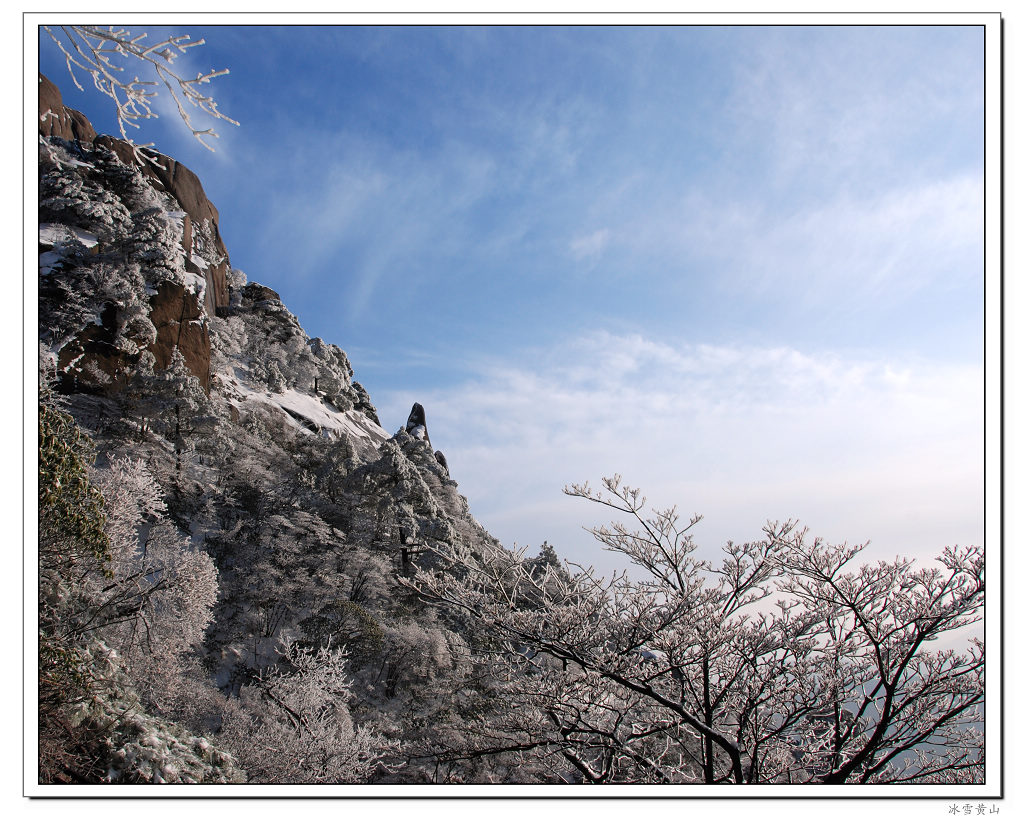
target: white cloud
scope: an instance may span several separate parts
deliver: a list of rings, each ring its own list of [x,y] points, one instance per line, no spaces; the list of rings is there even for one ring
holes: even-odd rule
[[[504,542],[537,545],[545,538],[574,560],[604,563],[579,525],[599,522],[604,513],[559,494],[565,484],[621,473],[630,484],[642,487],[656,503],[705,513],[698,540],[709,549],[728,539],[754,539],[767,519],[799,518],[821,536],[835,542],[871,540],[878,552],[933,556],[946,544],[981,541],[982,451],[981,369],[912,360],[855,361],[838,355],[812,354],[791,349],[695,345],[673,346],[636,336],[623,337],[600,333],[510,362],[478,364],[476,379],[450,389],[416,395],[384,395],[376,398],[385,418],[404,418],[413,399],[426,405],[433,445],[444,451],[477,518]]]
[[[570,243],[570,252],[572,257],[578,261],[599,257],[607,246],[611,232],[606,228],[602,228],[593,232],[573,238]]]
[[[751,296],[771,294],[806,305],[867,304],[878,299],[897,303],[927,288],[980,287],[983,270],[983,184],[980,176],[964,175],[894,188],[872,195],[855,196],[841,190],[829,198],[783,208],[769,200],[747,201],[725,199],[696,189],[670,203],[636,214],[622,236],[635,252],[651,254],[668,260],[695,259],[713,266],[716,281],[726,292],[739,292]]]
[[[873,300],[895,303],[929,288],[979,284],[982,270],[981,39],[919,30],[820,30],[813,33],[780,29],[752,32],[744,47],[731,53],[723,97],[699,133],[709,145],[703,163],[674,165],[662,157],[627,200],[596,204],[590,218],[616,226],[616,251],[648,257],[649,269],[665,272],[666,278],[681,282],[706,263],[712,267],[707,280],[734,294],[757,297],[768,294],[809,307],[848,305],[870,308]]]
[[[783,29],[760,33],[733,61],[731,94],[726,103],[732,127],[732,152],[766,157],[765,177],[774,184],[814,182],[828,186],[883,183],[890,178],[910,179],[928,166],[923,157],[941,150],[950,128],[970,131],[981,121],[983,80],[981,32],[960,31],[958,36],[940,30],[884,28],[880,29],[820,29],[812,36]]]
[[[744,284],[770,290],[794,275],[808,295],[829,300],[839,291],[863,299],[898,299],[928,287],[949,287],[951,278],[980,284],[983,267],[982,249],[983,229],[982,183],[979,177],[960,177],[887,192],[882,195],[858,200],[841,196],[821,206],[780,219],[761,213],[761,224],[752,229],[747,241],[730,246],[740,251],[734,259],[737,269],[753,272]]]

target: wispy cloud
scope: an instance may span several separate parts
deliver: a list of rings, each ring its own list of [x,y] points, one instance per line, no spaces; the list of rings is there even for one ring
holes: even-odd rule
[[[332,131],[318,123],[287,126],[284,153],[276,149],[272,165],[261,172],[270,179],[258,265],[266,266],[273,261],[299,279],[319,277],[327,266],[345,279],[343,309],[350,320],[371,309],[380,310],[382,294],[390,301],[407,286],[428,290],[435,284],[447,290],[457,287],[454,268],[469,261],[505,260],[513,243],[519,255],[554,242],[549,222],[561,212],[554,201],[565,189],[557,183],[572,171],[587,114],[584,107],[541,96],[504,107],[488,99],[458,99],[445,110],[424,112],[423,141],[401,138],[397,142],[354,121]],[[261,164],[260,148],[253,146],[247,160],[255,165]],[[583,252],[596,253],[602,240],[598,235]]]
[[[319,154],[315,159],[302,154],[282,167],[267,212],[262,244],[265,259],[277,259],[297,278],[321,277],[325,267],[330,267],[338,278],[331,290],[342,291],[346,314],[350,319],[368,308],[380,287],[387,286],[390,295],[430,285],[423,262],[455,253],[466,241],[467,224],[474,205],[491,191],[492,159],[471,149],[454,147],[426,161],[410,152],[389,152],[353,136],[323,136],[310,139]]]
[[[578,261],[599,257],[609,242],[610,231],[606,227],[587,234],[574,237],[569,244],[570,255]]]
[[[686,215],[645,221],[647,227],[628,234],[637,242],[657,242],[656,232],[680,251],[719,262],[732,290],[784,292],[810,304],[845,299],[898,301],[926,287],[979,286],[983,270],[983,195],[981,179],[974,176],[957,176],[860,198],[840,193],[830,200],[805,207],[776,210],[763,203],[716,203],[703,194],[695,194],[682,204]]]
[[[742,166],[760,161],[766,183],[792,190],[812,184],[871,191],[896,180],[900,186],[933,172],[935,158],[980,167],[980,146],[975,140],[967,154],[957,154],[949,142],[948,121],[951,111],[980,123],[982,82],[981,31],[883,28],[759,30],[733,60],[731,92],[724,105],[730,127],[729,151]],[[956,128],[969,128],[970,119],[962,119]]]
[[[707,514],[701,541],[713,548],[726,539],[754,539],[765,519],[798,517],[829,540],[874,541],[879,551],[932,555],[947,543],[981,540],[981,370],[899,358],[859,361],[836,355],[812,355],[792,349],[696,345],[674,346],[642,337],[599,333],[506,362],[476,363],[476,378],[444,392],[385,394],[377,399],[384,418],[404,419],[412,400],[426,405],[434,446],[443,449],[477,516],[503,540],[537,545],[546,538],[575,559],[595,559],[578,525],[599,514],[561,496],[562,485],[621,472],[631,484],[654,490],[658,504],[675,504]]]

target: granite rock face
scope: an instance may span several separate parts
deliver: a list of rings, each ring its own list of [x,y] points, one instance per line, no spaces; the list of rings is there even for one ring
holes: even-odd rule
[[[230,299],[227,277],[231,262],[219,230],[219,215],[194,172],[168,156],[135,147],[120,139],[96,133],[86,116],[64,105],[59,88],[39,74],[40,218],[47,230],[40,232],[41,293],[66,304],[82,303],[83,327],[59,349],[57,360],[65,377],[79,389],[116,392],[123,382],[123,373],[137,362],[140,349],[151,351],[157,368],[166,368],[175,346],[181,351],[187,366],[208,392],[210,383],[210,338],[207,319],[227,310]],[[129,257],[141,271],[124,273],[126,278],[107,294],[92,288],[100,278],[109,288],[112,270]],[[140,331],[138,304],[148,306],[148,321]],[[85,252],[96,259],[83,260]],[[125,330],[134,323],[134,334]]]
[[[405,426],[404,431],[415,440],[420,440],[428,446],[427,451],[431,452],[429,435],[426,424],[425,411],[422,405],[418,402],[413,404]],[[449,476],[449,469],[447,461],[442,451],[432,451],[434,459],[443,471],[445,476]]]
[[[155,358],[154,368],[165,369],[170,363],[174,348],[180,351],[190,371],[197,376],[205,391],[209,392],[211,350],[210,345],[210,336],[203,309],[196,294],[176,283],[165,281],[150,301],[152,309],[150,319],[156,330],[156,341],[149,347]]]
[[[158,190],[167,192],[178,202],[185,213],[183,221],[182,246],[186,255],[186,269],[193,273],[202,274],[207,281],[205,300],[207,313],[213,316],[217,310],[226,308],[229,301],[226,277],[229,265],[228,252],[219,231],[219,214],[215,206],[208,199],[198,178],[190,169],[165,155],[148,150],[141,152],[153,162],[140,162],[132,146],[122,140],[105,135],[93,139],[94,145],[106,147],[112,151],[125,163],[137,166]],[[204,265],[197,254],[204,243],[212,246],[217,262]],[[198,227],[203,227],[202,235]]]
[[[54,136],[70,142],[77,141],[90,142],[95,139],[96,133],[88,119],[81,113],[64,105],[60,91],[48,78],[39,74],[39,113],[40,119],[39,128],[40,134],[46,137]]]
[[[39,133],[44,137],[57,137],[85,148],[84,144],[109,149],[125,164],[137,167],[151,182],[157,190],[166,192],[176,200],[185,214],[181,242],[186,255],[186,266],[192,273],[201,274],[206,279],[205,302],[207,313],[213,316],[217,310],[227,308],[229,298],[226,277],[229,266],[228,252],[219,230],[219,212],[206,196],[199,178],[188,168],[170,157],[147,149],[137,150],[124,140],[107,135],[98,135],[85,115],[64,105],[60,89],[41,73],[39,79]],[[199,248],[204,242],[211,246],[217,261],[207,265],[198,258]],[[140,160],[139,153],[148,159]]]

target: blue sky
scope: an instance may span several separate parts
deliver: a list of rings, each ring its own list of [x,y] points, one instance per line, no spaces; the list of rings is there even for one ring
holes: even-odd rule
[[[872,540],[877,552],[935,555],[943,545],[983,540],[983,29],[976,27],[330,27],[175,27],[207,42],[187,57],[190,69],[230,68],[211,88],[222,109],[242,126],[221,125],[213,154],[193,142],[168,108],[139,135],[196,171],[217,208],[233,266],[278,291],[308,332],[345,348],[390,431],[400,427],[413,401],[424,403],[434,446],[444,451],[476,517],[507,545],[552,542],[560,553],[581,562],[601,562],[580,524],[595,524],[601,512],[560,495],[561,486],[618,472],[658,503],[706,514],[696,539],[707,546],[755,538],[764,520],[795,517],[832,542]],[[102,132],[116,131],[102,99],[75,90],[55,49],[41,41],[41,68]]]

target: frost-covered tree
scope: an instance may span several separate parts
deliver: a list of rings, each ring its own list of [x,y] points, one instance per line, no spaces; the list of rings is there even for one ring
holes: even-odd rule
[[[324,495],[333,507],[344,504],[349,483],[347,478],[360,466],[350,438],[344,431],[337,436],[328,440],[308,438],[296,443],[296,455],[302,469],[305,483],[312,490]]]
[[[175,459],[175,477],[180,478],[184,459],[194,450],[197,436],[209,432],[215,425],[208,398],[199,380],[188,367],[179,349],[175,345],[167,368],[154,369],[152,355],[141,357],[126,398],[134,414],[139,420],[139,428],[144,437],[149,431],[155,431],[173,444]]]
[[[192,114],[197,111],[216,120],[239,124],[219,111],[216,101],[201,88],[215,78],[229,73],[228,69],[209,71],[192,78],[181,75],[175,65],[176,60],[190,49],[204,44],[204,40],[192,41],[188,34],[172,35],[159,42],[146,43],[146,32],[135,34],[124,28],[80,25],[42,26],[52,41],[63,54],[71,77],[77,88],[84,90],[74,69],[89,75],[95,88],[113,101],[121,136],[131,144],[127,128],[140,128],[140,121],[158,117],[152,106],[161,84],[168,91],[182,120],[201,144],[212,151],[205,138],[218,136],[212,127],[201,128],[193,123]],[[157,79],[142,79],[133,72],[141,66]],[[147,146],[137,146],[136,153],[141,159],[147,156],[137,149]]]
[[[403,572],[410,572],[416,557],[454,538],[452,526],[442,506],[428,484],[428,477],[417,464],[428,460],[437,465],[428,445],[401,431],[394,437],[381,445],[379,458],[353,474],[349,484],[358,492],[361,507],[358,527],[361,537],[374,547],[400,555]]]
[[[211,621],[218,591],[217,572],[209,555],[195,549],[176,527],[165,519],[166,507],[160,487],[142,461],[116,456],[107,469],[96,471],[96,483],[104,495],[111,554],[111,571],[123,590],[122,596],[139,600],[135,618],[121,622],[108,632],[108,637],[130,669],[137,688],[150,704],[165,710],[186,708],[195,689],[188,684],[204,632]]]
[[[112,511],[87,470],[93,459],[91,444],[70,416],[58,409],[47,385],[42,385],[39,412],[39,778],[41,782],[221,782],[241,779],[230,756],[201,736],[150,709],[156,707],[138,692],[154,682],[151,674],[135,679],[130,645],[124,643],[125,636],[141,632],[160,637],[164,649],[196,636],[190,625],[205,626],[215,586],[209,561],[196,563],[172,558],[166,550],[156,551],[151,563],[138,551],[138,535],[128,522],[158,514],[159,497],[148,482],[125,482],[122,498],[114,502]],[[163,683],[164,689],[181,683]]]
[[[271,361],[266,366],[266,381],[268,389],[273,393],[277,394],[284,393],[288,387],[287,382],[280,368],[276,362]]]
[[[947,548],[939,559],[942,567],[918,569],[905,558],[851,567],[861,548],[810,540],[791,523],[769,523],[760,541],[725,545],[719,563],[699,559],[690,531],[700,517],[681,522],[675,509],[644,512],[645,500],[617,477],[605,480],[602,492],[577,484],[566,492],[616,511],[629,519],[591,530],[603,547],[625,556],[641,573],[637,582],[623,574],[604,581],[585,569],[562,575],[551,565],[538,575],[536,562],[499,550],[444,550],[451,569],[420,573],[410,584],[429,598],[461,609],[494,641],[489,660],[511,706],[512,732],[493,744],[470,748],[477,756],[526,750],[557,752],[575,780],[734,783],[946,782],[971,784],[983,780],[984,650],[978,639],[962,650],[949,645],[949,635],[979,621],[984,607],[984,556],[980,548]]]
[[[88,481],[87,464],[92,461],[91,442],[79,431],[72,418],[55,406],[45,383],[39,407],[39,748],[39,776],[45,782],[102,777],[97,735],[89,728],[80,729],[66,718],[70,712],[102,687],[103,674],[94,663],[86,634],[93,600],[74,583],[82,574],[92,572],[104,577],[110,549],[106,533],[102,494]]]
[[[351,389],[353,371],[346,354],[338,346],[326,343],[319,337],[310,341],[309,348],[314,357],[315,379],[316,390],[337,405],[338,399]]]
[[[352,697],[343,649],[324,647],[313,651],[293,642],[282,649],[282,661],[259,675],[242,689],[238,699],[229,701],[220,740],[238,756],[251,781],[277,783],[348,783],[365,781],[390,746],[368,727],[355,727],[347,705]]]
[[[152,271],[159,261],[160,268],[171,273],[181,256],[176,235],[172,241],[163,236],[159,243],[151,236],[144,241],[142,227],[133,221],[132,211],[153,207],[158,198],[151,186],[143,186],[135,170],[97,156],[87,168],[43,162],[40,168],[40,243],[43,250],[40,256],[40,338],[57,354],[85,328],[105,324],[112,336],[107,342],[130,359],[156,339],[156,331],[149,319],[147,284],[140,255],[132,254],[132,243],[149,244],[146,272]],[[108,185],[116,177],[120,194]],[[89,177],[102,169],[103,181]],[[54,153],[67,155],[63,148],[54,145]],[[120,185],[125,177],[139,185]]]

